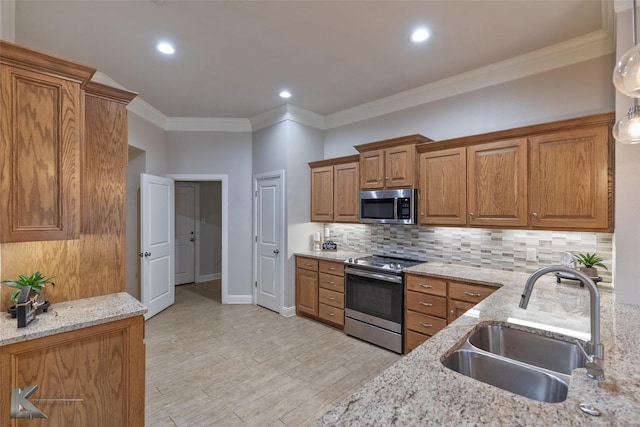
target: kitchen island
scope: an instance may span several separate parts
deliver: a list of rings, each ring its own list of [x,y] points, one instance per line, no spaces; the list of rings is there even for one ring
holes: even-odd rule
[[[443,366],[441,361],[478,328],[489,323],[508,323],[517,329],[546,331],[546,335],[567,338],[571,337],[586,341],[590,339],[589,291],[574,284],[557,284],[554,276],[550,274],[539,280],[534,288],[527,311],[517,307],[529,274],[460,266],[431,262],[406,269],[409,273],[501,286],[493,294],[372,380],[317,421],[317,426],[402,425],[507,425],[511,426],[586,425],[640,425],[640,372],[637,368],[637,350],[640,346],[640,307],[616,303],[613,292],[605,287],[600,287],[601,305],[601,335],[605,350],[605,380],[599,383],[586,377],[586,369],[577,369],[572,373],[567,399],[559,403],[543,403],[505,391],[455,372]],[[602,413],[599,417],[587,415],[577,407],[582,403],[593,405]]]

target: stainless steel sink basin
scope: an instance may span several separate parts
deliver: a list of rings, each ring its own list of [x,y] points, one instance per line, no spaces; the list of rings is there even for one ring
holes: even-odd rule
[[[520,395],[543,402],[553,403],[565,401],[569,385],[558,377],[526,365],[499,358],[491,354],[466,349],[453,351],[443,362],[445,366],[457,372],[483,382]]]
[[[577,368],[586,367],[586,358],[576,343],[558,340],[534,333],[515,329],[500,325],[487,325],[477,330],[468,340],[470,344],[482,350],[532,365],[568,375]]]
[[[572,370],[586,366],[586,359],[578,344],[555,339],[531,332],[514,329],[501,324],[492,324],[481,327],[475,332],[442,361],[444,366],[469,377],[520,395],[543,402],[554,403],[566,400]]]

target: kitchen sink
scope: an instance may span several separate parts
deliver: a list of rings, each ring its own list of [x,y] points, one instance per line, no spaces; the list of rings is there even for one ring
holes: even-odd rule
[[[499,324],[489,324],[478,329],[466,340],[455,348],[442,362],[445,367],[472,378],[514,393],[543,402],[554,403],[566,400],[572,370],[586,366],[586,359],[578,344],[551,338],[540,334],[515,329]]]
[[[580,349],[577,343],[568,342],[521,330],[510,328],[503,325],[487,325],[479,329],[470,336],[468,341],[472,345],[482,350],[508,358],[553,371],[569,375],[577,368],[585,367],[586,363],[585,355]]]

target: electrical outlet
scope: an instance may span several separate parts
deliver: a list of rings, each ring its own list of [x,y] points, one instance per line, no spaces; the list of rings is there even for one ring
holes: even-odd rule
[[[347,244],[348,242],[348,238],[347,234],[343,234],[342,242],[343,244]]]
[[[537,252],[535,248],[527,248],[526,251],[526,260],[529,261],[537,261]]]

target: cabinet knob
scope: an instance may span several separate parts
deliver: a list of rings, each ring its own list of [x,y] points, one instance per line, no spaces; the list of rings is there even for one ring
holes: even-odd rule
[[[425,213],[423,212],[420,213],[421,216],[425,216]]]
[[[381,181],[383,179],[380,177],[379,176],[378,181]]]
[[[389,177],[385,177],[386,180],[389,180]]]
[[[538,216],[537,212],[532,212],[532,214],[531,214],[534,218]]]
[[[471,216],[474,216],[474,213],[473,212],[469,212],[470,217]]]

